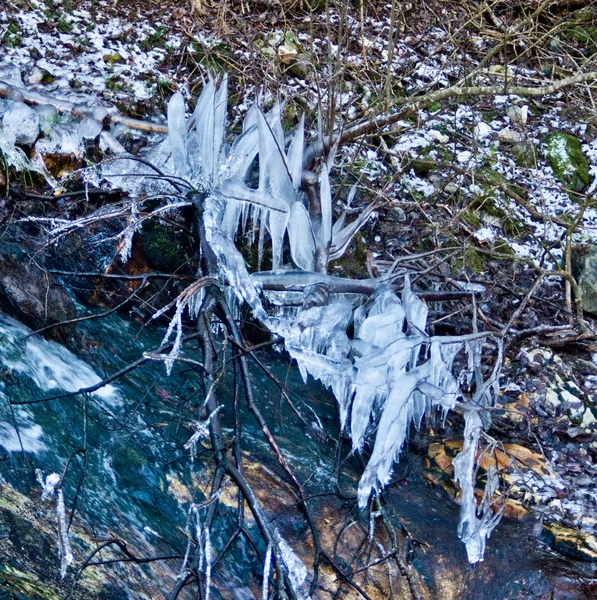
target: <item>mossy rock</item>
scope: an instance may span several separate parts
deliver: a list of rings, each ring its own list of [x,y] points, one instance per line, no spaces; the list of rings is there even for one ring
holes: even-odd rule
[[[44,586],[38,577],[30,575],[10,565],[11,564],[0,564],[0,598],[15,598],[31,600],[59,600],[60,596],[53,591]]]
[[[173,226],[156,221],[149,221],[142,227],[139,237],[142,247],[142,256],[148,266],[157,271],[168,273],[173,273],[180,270],[191,258],[186,237],[181,230]]]
[[[575,192],[580,192],[590,183],[589,166],[586,158],[582,152],[579,140],[571,134],[560,132],[549,134],[545,141],[547,149],[547,159],[555,175],[564,186]]]
[[[460,220],[467,226],[471,228],[476,230],[481,228],[482,226],[481,220],[475,212],[471,210],[463,210],[460,215]]]

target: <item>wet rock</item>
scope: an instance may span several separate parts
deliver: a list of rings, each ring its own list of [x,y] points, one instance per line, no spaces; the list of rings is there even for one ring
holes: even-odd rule
[[[479,453],[478,459],[481,472],[491,469],[498,470],[503,481],[508,488],[508,498],[503,498],[498,490],[492,500],[496,503],[496,507],[503,507],[504,515],[509,518],[520,519],[527,517],[529,513],[526,502],[538,502],[546,495],[552,493],[547,489],[561,487],[557,476],[544,456],[518,444],[509,443],[491,453]],[[458,440],[431,443],[424,461],[424,475],[427,481],[442,488],[453,498],[458,499],[460,491],[453,480],[452,461],[462,449],[462,441]],[[482,488],[475,492],[480,498],[483,493]]]
[[[546,139],[546,145],[547,159],[555,175],[562,183],[566,187],[574,191],[581,191],[590,183],[589,166],[586,158],[582,152],[579,140],[573,135],[561,132],[557,132],[549,135]]]
[[[578,283],[582,304],[583,310],[593,314],[597,314],[597,246],[590,244],[581,244],[573,247],[571,259],[572,267],[572,273]]]
[[[597,562],[597,540],[594,535],[563,526],[557,523],[550,523],[544,526],[541,537],[546,542],[556,551],[577,560],[593,562]]]
[[[73,319],[76,315],[74,303],[66,292],[53,276],[40,268],[33,262],[18,254],[3,250],[0,254],[0,306],[5,310],[35,330],[50,325]],[[48,331],[50,337],[64,337],[70,334],[71,329],[65,325]]]

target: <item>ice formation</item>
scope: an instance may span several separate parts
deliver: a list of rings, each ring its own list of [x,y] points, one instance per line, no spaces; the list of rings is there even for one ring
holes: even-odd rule
[[[61,562],[61,577],[64,578],[68,568],[74,560],[69,539],[63,493],[61,484],[62,478],[56,473],[51,473],[44,479],[41,471],[37,468],[36,473],[36,477],[42,488],[42,500],[47,500],[54,495],[56,502],[56,508],[58,527],[59,546]]]
[[[205,237],[218,264],[220,279],[232,289],[238,301],[249,305],[255,317],[281,338],[304,378],[311,375],[333,391],[338,403],[342,427],[350,433],[354,451],[361,451],[366,443],[372,443],[371,456],[359,484],[358,501],[360,508],[391,479],[393,465],[399,458],[412,423],[419,428],[423,418],[437,412],[445,414],[461,400],[463,384],[475,390],[473,400],[466,408],[465,449],[455,461],[456,476],[463,492],[459,534],[465,544],[471,562],[482,560],[485,541],[498,519],[490,514],[490,493],[478,509],[473,492],[474,468],[482,423],[481,410],[494,402],[499,372],[496,368],[485,382],[479,366],[484,334],[455,337],[430,337],[426,331],[427,307],[410,288],[408,278],[402,278],[402,292],[399,296],[390,282],[349,282],[326,274],[329,261],[340,257],[372,213],[371,205],[350,223],[346,220],[357,188],[351,189],[344,213],[334,221],[333,200],[330,177],[335,149],[319,165],[317,174],[304,172],[305,152],[304,118],[288,140],[282,125],[283,106],[278,103],[266,114],[255,105],[246,115],[241,134],[229,144],[226,135],[227,93],[226,81],[207,80],[192,116],[186,117],[184,98],[176,93],[167,105],[168,136],[139,162],[128,156],[101,165],[97,179],[127,190],[133,199],[123,247],[129,247],[141,217],[135,214],[135,198],[147,193],[164,193],[166,211],[191,201],[202,211]],[[176,309],[164,341],[174,339],[173,349],[165,359],[169,370],[182,349],[183,311],[201,306],[202,290],[195,283],[171,305]],[[258,265],[262,264],[266,240],[270,248],[273,272],[251,274],[235,242],[240,233],[257,243]],[[72,145],[75,149],[98,130],[91,117],[79,125]],[[14,156],[18,160],[18,148],[4,136],[0,140]],[[208,532],[197,531],[206,554]],[[277,292],[262,289],[276,281]],[[53,129],[48,138],[61,134],[60,126]],[[285,264],[285,256],[291,256],[292,265]]]

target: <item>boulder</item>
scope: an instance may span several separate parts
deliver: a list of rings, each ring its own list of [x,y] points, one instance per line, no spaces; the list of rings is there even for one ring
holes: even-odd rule
[[[0,308],[19,319],[34,330],[76,318],[76,309],[71,298],[53,276],[39,267],[32,261],[16,252],[3,249],[0,253]],[[62,326],[48,331],[48,336],[59,338],[66,336],[70,333],[70,328]]]
[[[570,134],[561,132],[556,132],[549,135],[546,139],[546,147],[547,159],[555,175],[562,183],[566,187],[576,192],[580,192],[590,183],[589,166],[586,158],[582,152],[579,140],[574,136]]]

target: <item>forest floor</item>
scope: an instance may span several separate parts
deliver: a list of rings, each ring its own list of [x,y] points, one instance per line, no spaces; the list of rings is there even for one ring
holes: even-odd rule
[[[0,36],[5,50],[0,60],[0,81],[22,81],[27,88],[80,103],[101,103],[111,112],[164,124],[167,99],[177,90],[183,92],[190,111],[209,71],[229,74],[231,130],[237,129],[252,101],[269,106],[277,99],[285,100],[287,129],[293,129],[304,111],[313,135],[319,113],[323,132],[369,122],[388,114],[405,115],[348,141],[340,148],[336,159],[335,192],[339,208],[353,183],[358,182],[354,213],[375,202],[375,213],[344,258],[330,268],[333,274],[360,278],[383,275],[399,267],[409,272],[416,288],[476,292],[471,298],[431,305],[431,330],[442,333],[469,332],[475,319],[490,331],[508,331],[501,413],[490,433],[510,443],[513,456],[521,446],[533,452],[529,460],[514,458],[517,468],[537,460],[549,467],[548,479],[530,475],[510,492],[516,502],[562,528],[550,538],[577,539],[575,550],[588,560],[597,560],[597,496],[592,482],[597,474],[597,328],[590,314],[584,313],[581,331],[571,287],[573,246],[594,242],[597,235],[597,132],[594,83],[580,81],[549,93],[554,82],[597,69],[597,14],[589,3],[486,3],[435,1],[391,4],[356,2],[350,5],[297,2],[203,4],[201,12],[193,16],[189,5],[166,1],[14,0],[0,10]],[[122,128],[112,131],[127,150],[139,153],[158,136]],[[31,214],[31,204],[21,195],[8,195],[0,201],[3,221]],[[437,91],[454,89],[468,75],[478,89],[433,96]],[[451,449],[434,446],[429,480],[439,480],[432,463]],[[70,212],[67,202],[43,209],[57,218]],[[571,143],[560,155],[550,149],[549,136],[565,134],[555,149]],[[512,88],[545,88],[545,94],[530,96]],[[67,192],[77,185],[71,175],[60,184]],[[416,98],[425,100],[417,111],[406,111]]]

